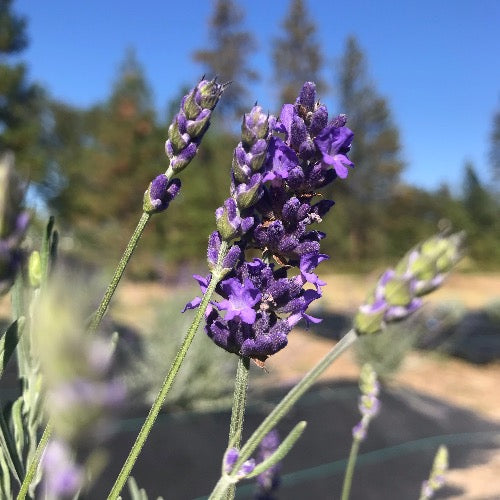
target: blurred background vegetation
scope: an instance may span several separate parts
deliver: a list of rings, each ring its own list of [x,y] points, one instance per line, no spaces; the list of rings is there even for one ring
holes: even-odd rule
[[[83,110],[53,99],[48,90],[28,80],[26,66],[18,62],[27,44],[28,25],[15,11],[12,0],[0,1],[0,152],[14,151],[18,170],[30,182],[29,201],[43,217],[54,212],[63,236],[60,249],[67,258],[82,265],[114,265],[138,219],[144,191],[151,179],[168,166],[162,147],[167,128],[186,89],[182,88],[163,114],[154,108],[151,90],[133,49],[127,50],[107,99]],[[405,164],[398,127],[393,118],[389,99],[379,93],[369,71],[369,64],[355,36],[346,39],[332,86],[319,77],[328,51],[317,42],[315,24],[302,0],[291,0],[269,54],[274,59],[276,92],[284,102],[293,101],[304,80],[315,80],[321,96],[338,95],[341,112],[346,113],[356,136],[351,155],[356,167],[347,182],[333,184],[326,195],[337,202],[326,221],[324,251],[334,256],[330,262],[338,270],[365,270],[394,261],[416,242],[434,232],[440,219],[448,219],[456,229],[465,229],[469,236],[469,269],[476,270],[500,268],[500,109],[496,112],[491,128],[491,183],[482,183],[472,162],[449,167],[463,170],[462,190],[457,193],[445,184],[431,192],[401,182]],[[242,113],[251,106],[244,91],[260,74],[247,63],[255,45],[253,34],[244,28],[244,12],[233,0],[216,0],[209,23],[210,36],[206,45],[191,56],[200,64],[200,74],[218,75],[220,80],[233,82],[220,104],[197,158],[183,177],[184,188],[173,209],[154,218],[132,262],[129,276],[140,279],[161,278],[177,281],[203,261],[208,234],[214,229],[214,211],[228,195],[232,150],[238,141],[238,126]]]

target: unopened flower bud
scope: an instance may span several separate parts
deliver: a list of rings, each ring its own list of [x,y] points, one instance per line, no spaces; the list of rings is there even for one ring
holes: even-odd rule
[[[179,179],[174,179],[170,181],[165,174],[159,174],[150,184],[144,195],[143,206],[144,212],[151,214],[160,212],[166,209],[170,203],[178,194],[181,187],[181,183]]]
[[[175,174],[184,169],[195,156],[202,138],[208,127],[212,111],[220,98],[226,86],[227,85],[217,83],[215,79],[210,81],[203,80],[187,95],[182,99],[180,110],[175,117],[168,130],[168,138],[165,145],[165,151],[170,160],[170,167]]]
[[[403,276],[411,276],[414,280],[414,289],[415,295],[420,296],[424,295],[432,291],[441,285],[446,275],[451,269],[462,257],[465,237],[465,232],[459,232],[447,236],[442,234],[437,235],[430,238],[414,248],[400,261],[396,268],[396,272]]]
[[[201,107],[212,110],[218,102],[223,92],[230,83],[221,84],[217,83],[216,77],[209,81],[203,80],[198,84],[197,89],[199,93],[200,98],[199,103]]]
[[[260,199],[263,193],[262,188],[262,176],[259,174],[254,174],[248,183],[242,183],[235,186],[231,186],[231,193],[236,200],[238,207],[243,210],[252,206]]]
[[[296,105],[302,106],[308,111],[313,111],[316,99],[316,86],[314,82],[305,82],[296,101]]]
[[[253,217],[241,218],[239,212],[236,202],[233,198],[228,198],[224,203],[224,207],[219,207],[216,211],[216,226],[221,235],[223,240],[228,241],[232,240],[237,236],[246,233],[251,227],[254,221]]]
[[[384,328],[386,322],[403,319],[418,309],[422,304],[421,296],[430,292],[439,286],[443,282],[445,275],[461,257],[464,238],[464,233],[456,233],[449,236],[437,235],[425,241],[407,253],[394,270],[389,269],[381,276],[374,290],[365,303],[359,309],[354,319],[354,327],[358,334],[369,334],[378,332]]]
[[[248,148],[255,144],[260,139],[264,139],[268,135],[269,129],[269,115],[262,112],[262,107],[255,105],[249,113],[244,115],[241,128],[241,137],[243,145]]]

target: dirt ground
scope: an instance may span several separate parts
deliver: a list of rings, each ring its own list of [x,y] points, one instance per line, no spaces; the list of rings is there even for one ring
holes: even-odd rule
[[[471,410],[492,421],[500,423],[500,362],[479,366],[456,359],[439,357],[418,352],[413,352],[408,355],[402,368],[391,383],[399,387],[407,387],[458,406]],[[259,378],[259,382],[270,386],[295,382],[330,349],[334,342],[300,330],[290,335],[289,346],[266,363],[268,374]],[[429,300],[434,303],[451,300],[458,300],[470,309],[476,309],[500,298],[500,274],[453,274],[442,288],[430,296]],[[114,317],[135,327],[143,327],[154,305],[168,300],[176,291],[157,284],[142,284],[123,282],[120,287],[111,311]],[[464,495],[452,498],[459,500],[483,500],[500,498],[500,450],[483,465],[448,472],[448,483],[463,487],[468,492]],[[360,303],[377,276],[333,275],[326,279],[328,285],[324,288],[323,308],[330,311],[352,312]],[[359,370],[351,352],[347,352],[322,376],[324,380],[347,379],[357,379]],[[8,300],[5,296],[0,301],[0,319],[8,319],[10,309]]]

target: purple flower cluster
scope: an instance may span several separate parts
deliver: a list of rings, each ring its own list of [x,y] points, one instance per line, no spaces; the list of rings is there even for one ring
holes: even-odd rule
[[[331,200],[313,201],[318,191],[338,177],[346,178],[348,166],[353,166],[347,155],[354,134],[345,126],[346,118],[341,115],[328,122],[327,108],[316,101],[315,83],[306,82],[294,104],[284,104],[279,118],[267,115],[257,105],[243,118],[241,141],[234,150],[232,166],[230,196],[216,212],[217,231],[210,236],[207,260],[212,271],[216,265],[218,252],[222,242],[233,243],[223,264],[227,277],[217,285],[216,290],[222,299],[208,307],[206,318],[206,332],[215,343],[228,351],[262,361],[286,346],[288,333],[302,317],[307,323],[321,321],[305,313],[309,304],[321,296],[321,287],[325,284],[314,272],[319,263],[329,257],[320,252],[320,242],[326,234],[309,227],[319,222],[334,204]],[[197,277],[203,292],[212,277]],[[260,255],[249,260],[246,253],[259,251]],[[196,307],[200,301],[198,297],[186,307]]]

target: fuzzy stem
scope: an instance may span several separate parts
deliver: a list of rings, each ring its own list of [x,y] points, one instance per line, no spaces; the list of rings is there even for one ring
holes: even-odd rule
[[[96,331],[107,309],[114,293],[134,250],[136,247],[140,238],[151,215],[145,212],[144,211],[131,237],[114,273],[113,277],[99,305],[97,310],[93,316],[88,330],[92,333]]]
[[[29,487],[37,470],[41,457],[52,432],[52,426],[50,422],[46,427],[36,449],[35,454],[31,462],[18,494],[17,500],[24,500],[28,493]]]
[[[356,341],[358,337],[354,330],[350,330],[302,379],[297,385],[293,387],[264,420],[247,441],[240,451],[239,457],[234,466],[231,474],[221,477],[210,496],[210,500],[218,500],[223,498],[229,486],[231,478],[234,478],[241,466],[251,455],[268,432],[271,431],[296,402],[316,381],[319,377],[330,365],[336,359]]]
[[[239,448],[241,440],[246,402],[248,383],[250,365],[250,361],[248,357],[240,356],[238,362],[235,383],[229,435],[228,447],[232,447]],[[233,500],[235,495],[235,486],[233,483],[229,488],[226,495],[226,500]]]
[[[157,396],[120,472],[109,494],[108,499],[116,500],[124,486],[151,430],[183,361],[191,344],[195,334],[203,317],[208,304],[218,282],[223,277],[222,268],[222,261],[227,251],[227,243],[223,242],[219,252],[217,268],[213,271],[211,280],[199,306],[195,317],[171,366],[169,371]]]
[[[341,500],[348,500],[349,498],[354,471],[361,440],[354,438],[352,444],[348,460],[348,462],[344,478],[343,486],[342,491]]]

